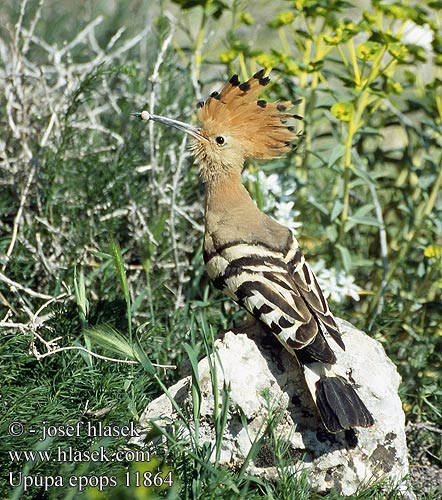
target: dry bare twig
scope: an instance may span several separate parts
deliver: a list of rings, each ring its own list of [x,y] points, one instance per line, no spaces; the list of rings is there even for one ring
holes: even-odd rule
[[[54,297],[45,290],[36,290],[25,283],[9,278],[5,272],[18,247],[27,249],[36,259],[32,277],[46,283],[57,280],[60,268],[67,267],[64,263],[64,243],[69,236],[69,220],[62,220],[61,225],[54,222],[40,204],[39,166],[36,159],[45,148],[56,152],[63,130],[58,117],[63,117],[70,104],[73,92],[89,73],[101,64],[118,65],[130,50],[138,45],[150,30],[149,25],[134,35],[123,40],[124,28],[118,29],[109,40],[103,49],[97,41],[96,31],[104,19],[102,15],[90,22],[66,44],[50,44],[38,36],[36,29],[41,18],[44,0],[32,5],[26,0],[21,0],[18,19],[11,30],[10,39],[0,38],[0,104],[5,108],[6,126],[0,142],[0,184],[12,186],[23,186],[15,209],[7,250],[0,258],[0,281],[15,296],[32,323],[36,315],[28,299],[49,300],[58,300],[66,294]],[[79,108],[70,124],[72,128],[91,130],[96,134],[105,134],[112,139],[116,148],[124,143],[122,136],[110,129],[102,118],[111,110],[120,112],[116,98],[104,81],[106,100],[97,100],[93,109],[84,104]],[[0,299],[12,316],[1,324],[4,328],[27,324],[13,318],[20,312],[4,294],[0,292]],[[42,223],[49,232],[51,240],[43,241],[40,232],[30,229],[29,225]],[[71,53],[80,46],[84,46],[83,55],[90,56],[85,60],[76,63]],[[34,58],[33,46],[39,48],[38,63]],[[36,136],[39,152],[33,151]],[[37,214],[31,200],[41,209]],[[10,226],[2,223],[2,230]],[[43,269],[45,280],[40,280]]]
[[[4,272],[6,268],[14,248],[16,242],[20,224],[22,219],[23,211],[25,205],[32,181],[35,175],[37,162],[30,160],[31,167],[27,181],[22,192],[20,200],[19,208],[16,215],[14,219],[11,240],[5,255],[5,262],[2,267],[2,271]]]
[[[169,220],[171,239],[172,237],[172,246],[176,270],[178,277],[178,286],[175,298],[175,310],[179,309],[182,305],[182,289],[184,281],[184,274],[182,268],[182,263],[179,254],[177,245],[176,226],[175,218],[177,202],[177,196],[179,188],[179,182],[184,162],[188,155],[186,151],[187,140],[187,136],[185,133],[180,145],[178,159],[176,157],[174,148],[170,150],[170,154],[171,164],[176,165],[172,185],[172,190],[170,214]]]
[[[40,298],[41,299],[50,300],[55,298],[49,295],[37,292],[19,283],[12,280],[2,273],[0,271],[0,280],[9,286],[10,286],[13,292],[17,290],[23,291],[23,292],[32,297]]]
[[[101,355],[90,350],[82,346],[70,346],[58,347],[57,341],[61,339],[58,337],[47,341],[35,331],[33,333],[36,338],[44,345],[47,350],[45,353],[41,353],[37,348],[34,340],[31,345],[31,353],[38,359],[43,359],[58,353],[73,350],[82,351],[98,359],[110,362],[126,364],[138,364],[138,361],[134,360],[120,359]],[[152,363],[153,366],[161,368],[176,369],[176,365],[164,365]]]
[[[154,67],[152,74],[150,78],[151,84],[151,90],[149,100],[149,112],[154,113],[155,111],[155,106],[157,98],[156,96],[158,89],[161,84],[161,81],[159,77],[161,65],[163,64],[167,51],[173,38],[174,32],[173,27],[163,42],[156,61]],[[154,136],[154,121],[149,121],[149,138],[150,150],[151,166],[153,175],[152,177],[155,181],[155,176],[157,165],[157,161]]]

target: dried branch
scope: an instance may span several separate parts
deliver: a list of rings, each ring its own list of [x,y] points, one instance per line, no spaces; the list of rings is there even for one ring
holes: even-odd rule
[[[84,352],[100,360],[125,364],[138,364],[138,361],[108,357],[96,353],[82,346],[72,346],[58,347],[57,342],[60,338],[60,337],[47,341],[36,332],[34,330],[33,335],[44,345],[47,350],[45,353],[40,353],[37,348],[34,341],[31,345],[31,353],[38,359],[42,359],[55,354],[66,351],[75,350]],[[176,365],[164,365],[152,363],[153,366],[163,368],[176,369]]]
[[[30,187],[36,171],[36,161],[30,161],[31,168],[29,174],[27,181],[24,188],[21,196],[19,208],[13,223],[13,228],[11,240],[6,253],[6,257],[4,265],[2,267],[2,271],[5,271],[8,261],[10,258],[14,248],[16,241],[20,224],[22,219],[23,212],[24,206],[26,202]]]
[[[177,275],[178,275],[178,287],[175,299],[175,310],[182,306],[182,288],[184,280],[184,276],[181,259],[178,252],[176,230],[175,217],[177,202],[177,196],[179,188],[179,183],[185,158],[188,156],[186,152],[187,136],[188,135],[184,134],[180,147],[178,159],[176,157],[174,148],[170,150],[170,155],[171,163],[176,166],[172,186],[172,194],[170,216],[169,220],[173,252]]]
[[[157,91],[161,83],[159,76],[160,68],[164,61],[168,49],[173,37],[174,32],[173,27],[163,42],[156,61],[154,67],[150,80],[152,84],[149,101],[149,112],[154,113],[157,96],[156,98]],[[150,152],[151,166],[153,174],[153,178],[155,181],[155,173],[157,165],[157,161],[155,148],[154,125],[153,120],[148,123],[149,129],[149,136]]]
[[[6,284],[11,287],[11,291],[14,292],[17,290],[23,291],[25,293],[30,296],[47,300],[51,300],[54,298],[49,295],[37,292],[19,283],[12,280],[2,273],[0,271],[0,280]],[[65,294],[61,295],[64,296]]]

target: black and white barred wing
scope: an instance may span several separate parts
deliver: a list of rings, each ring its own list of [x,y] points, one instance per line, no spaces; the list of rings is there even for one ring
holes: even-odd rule
[[[337,326],[314,276],[294,239],[290,250],[284,254],[259,243],[248,244],[241,242],[233,242],[217,249],[213,248],[205,252],[206,269],[214,284],[246,309],[252,315],[267,326],[289,350],[307,349],[307,353],[317,360],[333,363],[335,357],[325,340],[324,333],[330,333],[342,348],[344,347]]]

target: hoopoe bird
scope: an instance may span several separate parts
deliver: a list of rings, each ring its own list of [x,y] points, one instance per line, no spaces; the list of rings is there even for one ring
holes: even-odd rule
[[[233,76],[220,92],[213,92],[207,100],[197,104],[199,127],[144,111],[132,114],[146,121],[151,120],[182,130],[192,137],[191,150],[198,164],[206,192],[205,203],[205,229],[203,253],[207,273],[216,286],[241,306],[269,332],[274,335],[301,365],[307,384],[325,428],[332,434],[349,428],[371,426],[374,420],[345,374],[340,373],[336,364],[335,349],[346,349],[339,330],[314,274],[306,261],[297,241],[290,230],[260,211],[241,182],[241,174],[245,160],[274,158],[289,151],[298,134],[288,123],[293,117],[301,118],[288,112],[298,101],[268,102],[257,98],[270,80],[262,69],[246,82],[241,83],[237,75]]]

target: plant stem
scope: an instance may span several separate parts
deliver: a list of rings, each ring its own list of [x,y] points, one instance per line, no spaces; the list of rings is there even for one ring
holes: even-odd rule
[[[202,15],[200,25],[197,36],[194,55],[194,75],[196,83],[199,79],[200,75],[200,71],[203,58],[202,55],[202,48],[205,38],[205,27],[207,19],[207,15],[206,8],[203,8]]]
[[[427,202],[422,212],[422,215],[418,216],[416,223],[413,230],[410,233],[406,243],[399,252],[395,261],[390,267],[389,271],[386,277],[386,287],[388,286],[396,271],[399,265],[403,263],[405,257],[408,253],[414,242],[415,237],[418,235],[425,221],[432,211],[435,205],[437,197],[442,187],[442,156],[441,154],[439,172]],[[369,309],[368,314],[371,315],[376,307],[382,292],[382,288],[379,288],[374,296]]]
[[[342,242],[345,232],[345,225],[348,219],[350,199],[350,173],[352,166],[352,150],[354,137],[364,123],[363,115],[369,104],[373,103],[378,98],[374,96],[370,99],[371,94],[368,86],[378,77],[380,64],[386,49],[381,50],[373,63],[368,77],[362,85],[361,73],[358,66],[353,40],[349,40],[350,57],[354,73],[356,87],[362,87],[362,90],[357,101],[357,105],[353,112],[348,125],[347,137],[345,143],[346,151],[344,157],[344,177],[343,208],[341,214],[341,223],[339,231],[339,242]]]

